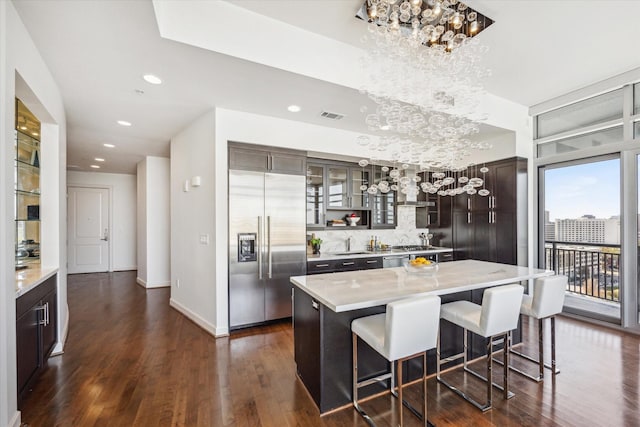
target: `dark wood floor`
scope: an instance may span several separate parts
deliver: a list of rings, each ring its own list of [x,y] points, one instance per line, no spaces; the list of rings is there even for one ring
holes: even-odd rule
[[[291,426],[366,426],[365,421],[350,408],[322,417],[295,374],[292,330],[288,322],[247,330],[216,340],[169,306],[169,289],[146,290],[135,284],[134,272],[69,276],[68,288],[70,327],[64,355],[50,359],[45,372],[22,407],[22,421],[31,426]],[[504,402],[496,389],[494,409],[484,414],[438,384],[432,377],[429,381],[429,419],[439,426],[521,426],[640,426],[640,338],[570,319],[560,318],[557,323],[560,373],[555,382],[550,379],[539,385],[512,374],[513,399]],[[394,399],[384,396],[364,404],[381,426],[393,425],[395,419],[390,410]],[[420,424],[408,411],[405,415],[405,426],[416,426]],[[479,397],[484,389],[469,379]],[[412,386],[407,394],[411,396],[418,388]]]

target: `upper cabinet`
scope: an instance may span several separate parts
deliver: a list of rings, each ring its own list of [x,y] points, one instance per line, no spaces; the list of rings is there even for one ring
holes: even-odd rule
[[[240,143],[229,143],[229,168],[236,170],[244,170],[287,174],[304,175],[306,172],[306,153],[294,150],[278,149],[256,145]]]
[[[388,191],[386,194],[379,191],[371,196],[372,202],[372,211],[371,227],[380,229],[383,228],[395,228],[397,224],[397,195],[395,191]],[[380,166],[376,166],[374,170],[374,183],[378,184],[382,179],[389,180],[388,174],[383,173]]]
[[[306,201],[307,223],[308,229],[345,226],[350,226],[349,216],[359,218],[355,227],[368,229],[370,221],[371,197],[364,187],[370,186],[370,172],[358,166],[345,163],[326,161],[318,159],[308,161],[306,173],[307,179]]]
[[[369,209],[370,202],[369,195],[366,190],[362,190],[363,186],[369,187],[369,172],[359,167],[351,167],[339,165],[327,165],[328,199],[328,209],[335,209],[343,208],[348,209]]]
[[[16,99],[16,119],[14,141],[15,155],[14,159],[15,165],[15,218],[16,235],[15,246],[16,268],[25,267],[29,264],[39,262],[40,258],[40,123],[35,117],[24,105],[20,100]]]

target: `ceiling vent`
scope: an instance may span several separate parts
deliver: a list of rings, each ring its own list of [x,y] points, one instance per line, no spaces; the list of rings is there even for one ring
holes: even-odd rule
[[[325,118],[333,120],[339,120],[343,118],[345,116],[344,115],[337,113],[322,111],[320,115]]]

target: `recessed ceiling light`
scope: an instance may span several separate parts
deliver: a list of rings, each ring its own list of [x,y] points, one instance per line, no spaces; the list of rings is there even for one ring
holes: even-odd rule
[[[133,125],[130,122],[122,120],[118,120],[117,123],[122,126],[126,126],[127,127]]]
[[[103,162],[106,160],[103,158],[94,158],[95,161],[99,162]]]
[[[90,167],[95,169],[99,169],[101,167],[98,165],[92,165],[94,164],[90,165]]]
[[[67,168],[79,168],[79,166],[74,164],[71,164],[67,165]]]
[[[20,129],[23,130],[27,130],[27,127],[25,126],[21,126]]]
[[[380,126],[380,129],[383,130],[389,130],[390,128],[390,126],[388,125],[384,125]]]
[[[143,75],[143,77],[144,80],[151,84],[158,85],[162,83],[162,80],[158,77],[152,74],[147,74]]]
[[[107,143],[104,143],[103,146],[109,148],[115,148],[115,145]]]
[[[297,112],[301,111],[301,107],[297,105],[290,105],[287,107],[288,111],[293,112]]]
[[[33,137],[34,136],[38,136],[39,135],[38,132],[32,132]]]

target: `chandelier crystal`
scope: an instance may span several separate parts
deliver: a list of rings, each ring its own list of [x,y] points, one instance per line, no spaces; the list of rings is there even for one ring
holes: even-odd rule
[[[471,151],[491,148],[490,144],[472,141],[471,137],[479,132],[479,122],[487,118],[480,110],[479,104],[484,92],[481,82],[490,72],[482,66],[481,59],[487,50],[473,37],[494,22],[458,0],[367,0],[356,16],[369,22],[368,32],[363,41],[367,44],[366,55],[362,58],[363,80],[361,92],[367,95],[375,104],[375,111],[368,111],[365,119],[368,129],[383,136],[374,140],[364,135],[358,138],[358,144],[369,150],[371,163],[385,158],[407,167],[394,170],[399,172],[417,166],[420,170],[459,173],[467,168]],[[400,190],[430,192],[450,195],[461,194],[461,190],[451,191],[454,177],[446,176],[447,184],[434,183],[400,183],[401,177],[392,177]],[[458,189],[466,188],[467,193],[476,194],[475,178],[460,176],[464,181]],[[367,191],[373,194],[381,189],[372,185]]]

